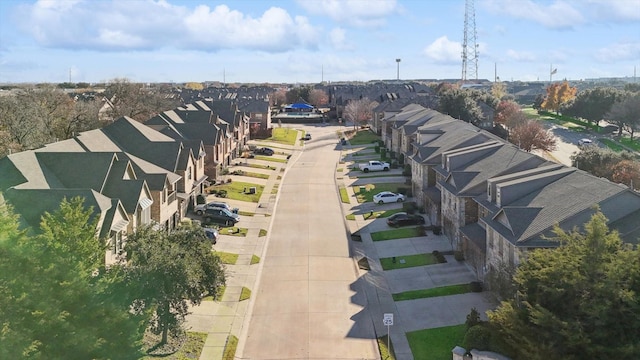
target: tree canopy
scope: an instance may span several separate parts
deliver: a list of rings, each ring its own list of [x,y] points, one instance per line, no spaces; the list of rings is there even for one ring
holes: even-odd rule
[[[517,359],[547,360],[598,359],[637,359],[640,348],[640,250],[620,241],[618,233],[607,228],[607,220],[601,212],[597,212],[580,232],[578,229],[568,232],[555,228],[556,239],[561,246],[555,249],[541,249],[530,251],[525,262],[518,267],[514,279],[517,289],[517,296],[501,303],[497,309],[488,313],[490,324],[502,344],[502,351]]]
[[[538,121],[532,120],[526,120],[510,129],[508,140],[523,150],[529,152],[536,150],[550,151],[556,148],[556,138],[544,128]]]
[[[567,115],[582,118],[591,122],[596,123],[605,118],[605,114],[610,111],[613,105],[623,94],[623,92],[614,88],[597,87],[592,89],[587,89],[578,93],[574,100],[568,103],[565,109],[563,109],[563,113]]]
[[[62,203],[60,209],[43,217],[40,235],[34,235],[18,227],[18,219],[6,205],[0,205],[0,317],[2,324],[0,335],[0,359],[60,359],[64,358],[93,359],[136,359],[141,357],[141,342],[144,331],[145,315],[130,313],[129,308],[132,299],[124,277],[123,268],[117,265],[107,268],[104,264],[104,248],[95,235],[96,227],[95,219],[91,218],[92,210],[84,208],[82,199],[76,198]]]
[[[344,110],[343,115],[346,120],[352,121],[355,130],[359,124],[365,124],[371,119],[373,115],[373,111],[374,103],[367,98],[364,98],[356,100],[351,100],[347,105]]]
[[[606,115],[608,119],[618,125],[620,130],[620,135],[623,127],[630,134],[630,138],[633,139],[634,133],[636,130],[640,128],[640,93],[626,93],[619,102],[613,104],[610,110]]]
[[[583,148],[581,151],[571,156],[572,166],[588,172],[598,177],[602,177],[614,181],[614,170],[620,162],[625,161],[635,162],[635,157],[632,153],[625,151],[621,152],[617,152],[607,149],[592,146]]]
[[[155,334],[162,334],[161,344],[166,343],[168,335],[180,331],[184,319],[188,312],[188,305],[198,305],[206,295],[216,295],[219,288],[225,284],[224,269],[219,257],[212,252],[210,243],[201,228],[196,226],[184,226],[169,233],[161,230],[154,230],[150,227],[138,228],[127,240],[127,255],[130,265],[128,273],[138,290],[135,306],[138,311],[153,311],[150,327]]]
[[[567,103],[575,98],[577,92],[577,88],[569,85],[567,81],[560,83],[554,83],[550,85],[547,89],[547,93],[546,97],[542,103],[541,108],[545,110],[559,112],[559,111],[563,104]]]

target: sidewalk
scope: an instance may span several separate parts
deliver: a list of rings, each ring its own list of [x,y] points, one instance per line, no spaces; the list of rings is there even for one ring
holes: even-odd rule
[[[235,265],[226,265],[227,284],[223,297],[218,301],[204,301],[198,306],[190,307],[186,322],[186,328],[190,331],[207,333],[207,338],[200,356],[201,360],[222,359],[224,349],[230,335],[240,338],[241,334],[245,329],[247,323],[245,318],[250,310],[250,300],[238,301],[243,286],[253,291],[258,281],[260,264],[250,264],[253,255],[259,256],[262,261],[266,246],[266,236],[260,236],[260,230],[270,231],[271,218],[277,197],[277,192],[284,172],[280,169],[285,169],[288,163],[268,162],[275,170],[263,171],[251,168],[242,168],[243,164],[251,163],[250,159],[232,167],[258,173],[269,173],[270,177],[266,179],[252,178],[236,175],[225,175],[225,178],[264,185],[264,189],[258,203],[251,203],[229,199],[222,199],[233,207],[239,207],[241,211],[254,212],[253,216],[241,216],[241,220],[238,225],[248,229],[246,237],[238,237],[224,234],[224,230],[220,232],[221,236],[214,248],[217,251],[234,253],[239,255]],[[291,151],[293,157],[300,150],[299,146],[278,145],[278,151]],[[207,201],[222,200],[209,194]],[[266,161],[256,160],[252,162],[267,163]]]

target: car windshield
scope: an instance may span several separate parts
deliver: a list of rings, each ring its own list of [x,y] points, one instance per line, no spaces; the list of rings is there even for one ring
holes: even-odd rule
[[[235,217],[234,214],[232,214],[229,210],[222,208],[221,207],[221,211],[226,215],[230,217]]]

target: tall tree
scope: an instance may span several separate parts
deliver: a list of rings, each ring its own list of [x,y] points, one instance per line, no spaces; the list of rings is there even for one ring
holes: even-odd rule
[[[502,100],[498,105],[494,117],[494,122],[505,126],[510,128],[511,121],[516,115],[522,111],[519,105],[513,101]]]
[[[443,90],[439,93],[439,101],[438,110],[443,113],[451,116],[451,117],[475,124],[481,122],[483,118],[482,112],[477,102],[472,96],[472,92],[464,89],[451,88]]]
[[[635,156],[631,153],[626,151],[618,152],[593,146],[583,148],[580,152],[579,152],[571,156],[572,166],[588,172],[595,176],[605,178],[614,181],[613,174],[613,170],[619,162],[624,160],[635,161]]]
[[[576,97],[563,111],[565,114],[576,117],[582,118],[593,123],[597,123],[604,118],[606,113],[609,112],[614,103],[620,98],[623,92],[614,88],[597,87],[592,89],[587,89],[578,93]]]
[[[491,89],[491,93],[496,99],[501,100],[508,94],[507,89],[505,83],[499,81],[493,83]]]
[[[508,140],[523,150],[529,152],[536,150],[550,151],[556,149],[556,141],[554,136],[547,131],[538,121],[532,120],[528,120],[523,123],[511,129],[510,130]]]
[[[85,209],[81,198],[62,202],[60,210],[43,217],[40,235],[30,235],[25,231],[18,230],[18,220],[5,205],[0,205],[0,317],[3,329],[0,333],[0,359],[59,359],[66,358],[91,359],[136,359],[141,357],[141,342],[144,331],[145,314],[136,315],[130,312],[131,296],[120,266],[105,268],[104,263],[104,247],[96,236],[96,224],[92,209]]]
[[[640,310],[640,250],[623,244],[617,232],[610,232],[607,226],[607,219],[598,211],[580,232],[576,230],[568,232],[555,228],[556,238],[561,246],[555,249],[541,249],[530,251],[525,262],[519,266],[514,277],[517,289],[517,296],[502,303],[496,310],[488,313],[490,323],[504,344],[508,354],[517,358],[537,360],[610,359],[636,359],[640,349],[640,319],[637,315]]]
[[[356,100],[351,100],[347,105],[344,110],[343,115],[346,119],[353,122],[354,129],[357,130],[358,125],[364,125],[372,119],[373,111],[374,104],[367,98],[363,98]]]
[[[283,89],[280,89],[271,94],[269,99],[270,101],[270,105],[275,106],[280,106],[286,104],[287,96],[286,97],[287,91]]]
[[[292,88],[286,93],[286,101],[291,104],[291,103],[295,103],[300,101],[301,100],[307,102],[309,101],[309,95],[311,88],[308,86],[300,86]]]
[[[634,189],[640,189],[640,163],[636,161],[627,160],[623,160],[612,166],[611,170],[612,172],[612,181],[623,184],[627,185]]]
[[[631,139],[633,139],[634,133],[637,129],[640,129],[640,92],[634,93],[627,93],[621,101],[614,103],[610,111],[606,114],[607,118],[615,123],[619,126],[619,136],[623,128],[630,134]]]
[[[184,319],[188,312],[188,304],[199,305],[205,295],[215,295],[218,289],[225,284],[224,268],[218,256],[213,253],[209,242],[200,227],[183,227],[170,233],[145,227],[137,229],[127,240],[127,256],[130,263],[130,275],[139,290],[135,309],[140,312],[153,310],[153,316],[150,327],[153,332],[162,335],[161,344],[167,343],[169,333],[174,334],[181,330]]]
[[[541,105],[542,109],[550,111],[554,111],[558,113],[562,105],[572,100],[575,96],[577,92],[577,88],[570,86],[567,81],[563,81],[565,82],[551,84],[547,89],[547,95],[544,101]]]

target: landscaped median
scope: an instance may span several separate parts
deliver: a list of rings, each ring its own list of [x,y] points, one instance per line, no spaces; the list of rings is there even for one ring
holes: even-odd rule
[[[396,301],[401,301],[419,299],[435,297],[446,296],[461,294],[472,292],[472,288],[471,284],[459,284],[426,289],[413,290],[399,293],[392,294],[393,300]]]
[[[411,350],[414,359],[432,359],[436,360],[445,359],[451,359],[452,355],[451,351],[454,347],[463,343],[464,338],[468,325],[462,324],[458,325],[431,329],[421,330],[406,333],[407,339],[409,343]]]

